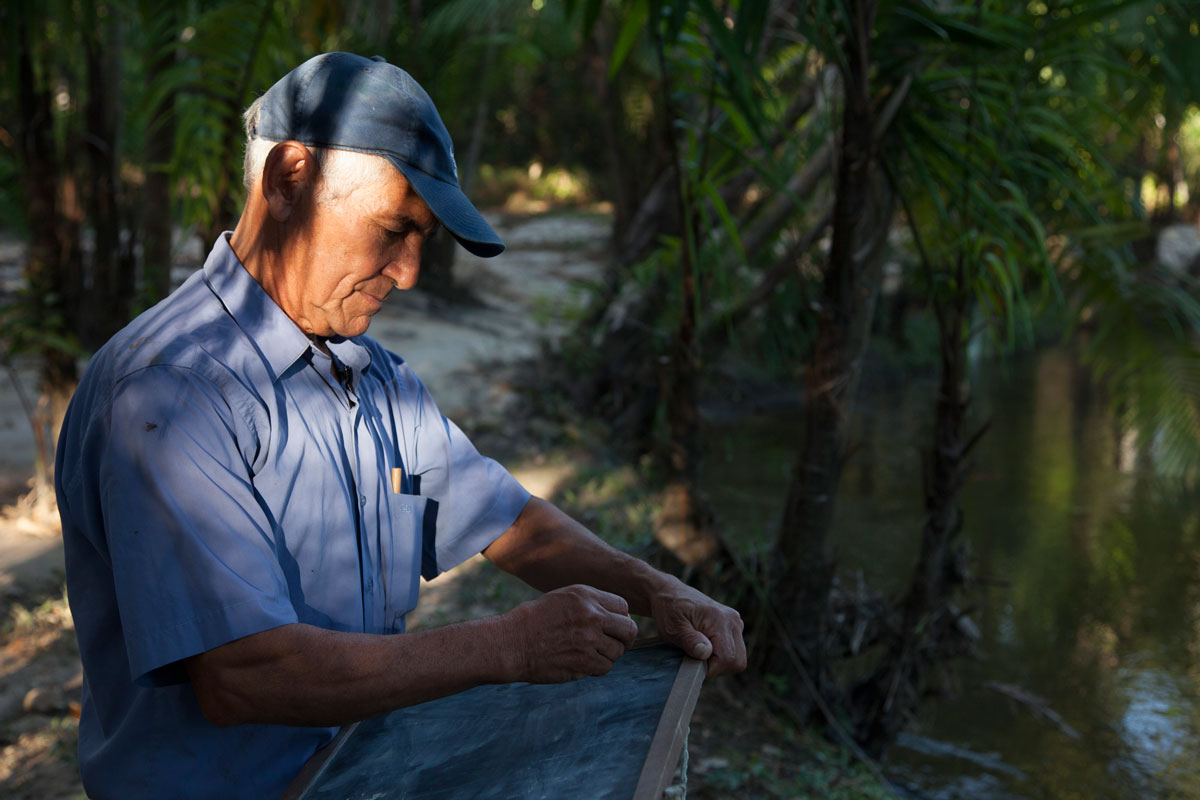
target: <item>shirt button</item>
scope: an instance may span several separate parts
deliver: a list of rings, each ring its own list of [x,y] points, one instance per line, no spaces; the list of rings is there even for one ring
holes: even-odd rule
[[[368,593],[369,592],[373,591],[374,585],[373,579],[368,579],[366,588],[367,588]]]
[[[360,495],[359,499],[360,501],[360,505],[365,507],[367,500],[366,496],[364,495]]]

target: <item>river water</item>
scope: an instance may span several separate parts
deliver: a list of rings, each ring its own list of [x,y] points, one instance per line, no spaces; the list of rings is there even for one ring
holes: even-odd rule
[[[979,660],[958,662],[953,696],[929,702],[917,723],[888,757],[891,776],[931,798],[1141,800],[1145,798],[1200,798],[1200,493],[1161,476],[1118,435],[1106,405],[1068,354],[1054,351],[977,374],[971,418],[992,423],[975,452],[975,468],[961,500],[976,574],[1006,584],[977,589],[964,599],[982,632]],[[915,558],[922,518],[920,464],[929,439],[935,383],[932,379],[866,387],[855,410],[854,447],[839,493],[834,535],[843,579],[856,580],[859,570],[869,585],[897,592],[903,585]],[[779,517],[784,489],[799,432],[797,413],[713,425],[704,483],[718,505],[723,525],[747,542],[769,542]],[[1030,692],[1062,718],[1059,725],[984,684],[989,680]]]

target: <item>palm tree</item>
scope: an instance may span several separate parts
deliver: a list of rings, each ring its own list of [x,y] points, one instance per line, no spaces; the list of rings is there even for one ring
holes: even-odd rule
[[[856,737],[871,753],[883,753],[948,658],[971,647],[956,603],[969,578],[958,500],[971,448],[985,428],[968,429],[967,346],[985,333],[1001,351],[1032,342],[1032,320],[1044,309],[1124,308],[1092,343],[1120,340],[1147,352],[1169,332],[1194,330],[1194,303],[1177,291],[1152,291],[1121,277],[1134,210],[1106,144],[1111,124],[1125,130],[1101,100],[1122,81],[1138,82],[1122,37],[1108,35],[1137,14],[1144,22],[1147,3],[1113,0],[1081,6],[983,0],[956,6],[929,2],[827,3],[772,7],[761,27],[750,26],[760,5],[693,3],[669,16],[655,4],[631,3],[626,31],[645,19],[664,20],[657,40],[676,73],[662,72],[675,91],[659,104],[679,133],[675,198],[682,203],[672,235],[639,268],[648,304],[617,303],[624,313],[640,308],[642,329],[657,333],[661,406],[668,416],[668,452],[679,458],[674,476],[697,455],[688,438],[688,370],[702,369],[729,338],[717,335],[733,321],[746,331],[746,303],[762,304],[827,226],[834,232],[817,289],[801,279],[786,287],[800,297],[801,331],[810,306],[819,309],[806,365],[807,417],[773,558],[773,575],[744,575],[760,602],[758,641],[775,645],[766,663],[802,669],[813,696],[796,700],[803,713],[821,712],[837,727],[832,708],[853,713]],[[890,604],[873,602],[869,630],[855,641],[833,621],[847,599],[834,593],[831,527],[859,363],[868,339],[880,258],[896,209],[909,231],[917,271],[906,278],[935,314],[939,335],[940,387],[924,474],[927,518],[910,589]],[[1174,410],[1176,439],[1196,440],[1194,340],[1183,334],[1160,352],[1164,378],[1141,388]],[[806,79],[820,85],[832,69],[838,79],[820,114],[782,115],[775,100],[783,58],[804,62]],[[877,666],[853,685],[837,685],[830,665],[874,646]],[[1130,320],[1156,308],[1163,323],[1122,336]],[[753,289],[728,289],[721,276],[734,263]],[[761,41],[761,48],[721,49],[722,27],[735,42]],[[1108,370],[1111,384],[1127,383],[1132,370]],[[1186,19],[1159,17],[1177,30],[1191,30]],[[790,270],[775,270],[772,251]]]

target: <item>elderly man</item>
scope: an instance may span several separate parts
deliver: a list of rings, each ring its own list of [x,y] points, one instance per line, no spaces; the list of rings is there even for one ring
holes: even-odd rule
[[[722,674],[744,668],[745,652],[737,613],[603,543],[548,502],[532,497],[496,463],[479,455],[403,361],[363,334],[390,291],[415,285],[422,243],[439,223],[476,255],[496,256],[504,246],[459,189],[450,138],[427,94],[403,71],[380,60],[333,52],[307,61],[271,88],[247,113],[247,204],[234,232],[220,236],[203,267],[166,300],[138,317],[96,354],[72,402],[61,433],[56,481],[65,538],[69,592],[85,673],[78,760],[86,789],[95,798],[258,798],[278,796],[307,759],[345,723],[487,683],[563,681],[605,673],[636,636],[629,612],[653,616],[662,635]],[[402,635],[404,618],[417,602],[419,576],[432,577],[478,552],[547,594],[499,616]]]

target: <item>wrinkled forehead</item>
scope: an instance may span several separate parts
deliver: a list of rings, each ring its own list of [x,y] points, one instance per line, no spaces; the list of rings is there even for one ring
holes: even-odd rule
[[[363,186],[357,194],[362,208],[380,221],[410,224],[422,230],[428,230],[437,225],[438,221],[429,207],[399,170],[388,164],[380,179]]]

